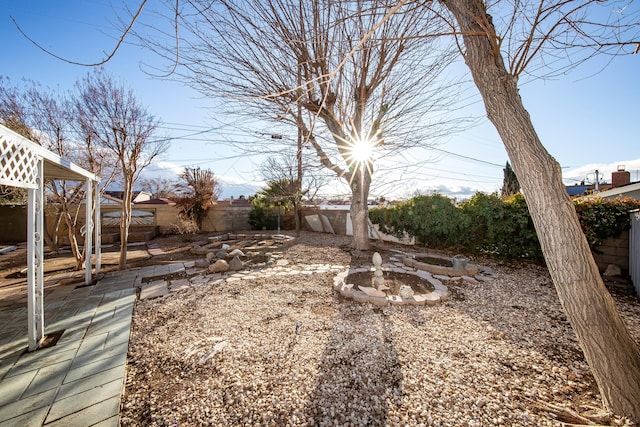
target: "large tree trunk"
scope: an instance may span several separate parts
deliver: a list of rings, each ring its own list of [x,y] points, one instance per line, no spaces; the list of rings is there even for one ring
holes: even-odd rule
[[[359,250],[369,250],[370,246],[368,224],[368,207],[367,202],[371,181],[371,177],[366,171],[358,170],[353,173],[354,178],[351,184],[352,195],[351,200],[351,206],[350,210],[353,229],[353,248]]]
[[[462,32],[466,51],[464,57],[482,97],[489,118],[498,130],[522,188],[538,235],[546,262],[561,303],[576,334],[599,387],[605,407],[617,414],[628,416],[636,422],[640,421],[640,350],[629,333],[604,285],[579,222],[575,209],[565,190],[559,165],[542,145],[519,95],[516,79],[508,73],[496,43],[494,29],[483,2],[475,0],[442,0],[454,15]]]

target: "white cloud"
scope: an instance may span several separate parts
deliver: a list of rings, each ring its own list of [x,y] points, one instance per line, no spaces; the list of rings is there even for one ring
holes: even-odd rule
[[[592,163],[569,170],[563,171],[563,179],[566,185],[573,185],[583,181],[588,184],[595,182],[595,171],[598,169],[599,181],[611,183],[611,174],[616,171],[621,167],[630,172],[632,182],[640,180],[639,176],[640,166],[640,158],[633,160],[624,160],[612,163]]]

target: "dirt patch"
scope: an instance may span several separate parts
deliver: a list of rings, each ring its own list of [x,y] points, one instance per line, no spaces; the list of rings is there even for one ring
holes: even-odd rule
[[[416,295],[423,294],[427,294],[434,291],[434,287],[427,281],[417,276],[412,274],[392,272],[393,271],[383,271],[383,276],[385,283],[390,289],[386,291],[387,295],[398,295],[400,287],[404,285],[410,286]],[[373,287],[373,272],[359,272],[350,274],[345,279],[345,283],[350,284],[354,284],[354,288],[360,286]]]

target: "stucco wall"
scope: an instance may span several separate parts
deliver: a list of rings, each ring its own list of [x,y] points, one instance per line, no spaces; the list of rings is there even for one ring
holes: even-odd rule
[[[251,207],[246,205],[234,206],[224,206],[214,205],[208,212],[207,216],[203,222],[202,228],[204,232],[236,231],[249,230],[251,229],[249,222],[249,212],[251,211]]]

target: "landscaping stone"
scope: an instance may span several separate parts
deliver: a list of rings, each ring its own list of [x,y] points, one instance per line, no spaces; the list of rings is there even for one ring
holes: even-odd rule
[[[236,256],[228,263],[229,270],[236,271],[242,270],[244,266],[242,262],[238,256]]]
[[[218,259],[214,264],[210,265],[208,269],[209,273],[216,273],[225,272],[229,270],[229,265],[226,260]]]

